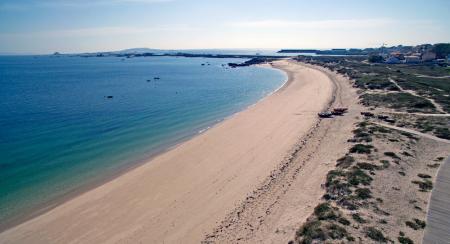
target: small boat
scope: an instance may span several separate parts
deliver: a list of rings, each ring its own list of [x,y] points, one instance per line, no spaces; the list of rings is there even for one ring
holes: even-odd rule
[[[155,80],[159,80],[161,78],[159,77],[154,77]]]
[[[110,99],[114,98],[113,97],[112,95],[107,95],[109,96],[105,96],[105,98]]]

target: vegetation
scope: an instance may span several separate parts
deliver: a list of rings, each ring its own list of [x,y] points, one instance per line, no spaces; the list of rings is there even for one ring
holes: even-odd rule
[[[337,166],[339,167],[346,168],[350,167],[355,160],[354,157],[353,157],[349,155],[345,155],[344,157],[338,159],[337,162]]]
[[[398,240],[401,244],[414,244],[414,243],[410,238],[402,236],[400,236],[399,235]]]
[[[385,236],[384,236],[382,232],[374,227],[368,227],[366,231],[366,235],[373,240],[380,242],[386,242],[387,240]]]
[[[407,226],[415,230],[422,229],[424,229],[426,226],[426,222],[418,219],[416,218],[414,218],[413,221],[407,221],[405,222],[406,226]]]
[[[314,213],[318,218],[320,220],[325,220],[330,219],[334,220],[337,219],[338,215],[338,214],[328,202],[324,202],[326,203],[322,203],[315,207],[314,212]]]
[[[366,188],[359,188],[355,190],[356,196],[360,199],[367,199],[372,197],[370,189]]]
[[[419,173],[418,176],[419,177],[424,179],[431,178],[431,176],[427,174]]]
[[[403,92],[397,92],[399,93],[375,94],[365,94],[361,96],[362,102],[365,106],[381,107],[385,107],[394,109],[405,110],[408,112],[414,112],[437,113],[437,112],[434,106],[429,100]]]
[[[437,58],[445,59],[450,53],[450,43],[439,43],[434,45],[432,51],[436,53]]]
[[[373,147],[372,145],[358,144],[357,144],[350,148],[350,153],[369,154],[370,154]]]
[[[352,217],[356,222],[361,223],[366,223],[366,222],[358,213],[354,213],[353,215],[352,213]]]
[[[432,190],[433,186],[433,185],[432,181],[428,180],[429,179],[424,179],[424,181],[419,181],[415,180],[411,182],[414,184],[417,184],[421,190],[422,191],[427,191]]]
[[[385,152],[384,155],[395,159],[400,159],[399,155],[398,157],[394,152]]]

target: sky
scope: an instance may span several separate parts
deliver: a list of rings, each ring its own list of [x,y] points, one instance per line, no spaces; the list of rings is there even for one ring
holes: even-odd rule
[[[266,48],[270,49],[287,48],[349,48],[378,47],[385,43],[389,45],[414,45],[424,43],[450,42],[450,0],[277,0],[0,0],[0,53],[31,53],[35,54],[59,52],[66,53],[109,51],[131,48],[182,49],[237,48]]]

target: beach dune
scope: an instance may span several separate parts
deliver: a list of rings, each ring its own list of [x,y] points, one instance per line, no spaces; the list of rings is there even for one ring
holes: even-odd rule
[[[289,81],[281,89],[252,106],[220,123],[203,133],[154,158],[148,162],[94,189],[84,193],[39,216],[3,232],[0,236],[0,243],[180,243],[198,243],[231,211],[275,169],[296,143],[317,121],[317,113],[324,109],[332,98],[333,83],[323,72],[286,60],[273,62],[273,67],[284,70],[289,75]]]

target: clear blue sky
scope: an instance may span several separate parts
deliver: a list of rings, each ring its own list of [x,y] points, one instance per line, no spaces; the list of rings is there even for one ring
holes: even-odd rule
[[[366,0],[202,0],[0,0],[0,53],[10,52],[31,53],[104,51],[138,47],[169,49],[220,48],[295,48],[368,47],[379,46],[383,43],[390,45],[450,42],[450,0]]]

